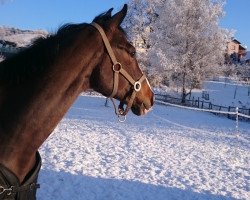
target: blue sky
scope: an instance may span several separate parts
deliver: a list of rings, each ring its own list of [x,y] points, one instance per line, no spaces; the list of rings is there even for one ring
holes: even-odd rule
[[[225,5],[224,10],[226,13],[225,17],[222,19],[220,25],[225,28],[236,30],[235,37],[237,39],[241,42],[243,46],[247,46],[248,47],[248,51],[250,51],[250,0],[227,0],[227,4]]]
[[[0,25],[15,27],[23,29],[44,29],[50,32],[54,32],[61,24],[72,22],[76,23],[85,22],[91,22],[94,17],[112,7],[114,7],[116,11],[122,7],[128,0],[39,0],[8,0],[4,4],[0,4]],[[225,28],[237,30],[236,31],[235,37],[244,45],[248,46],[248,50],[250,50],[250,0],[228,0],[225,9],[226,15],[221,21],[220,25]]]
[[[91,22],[94,17],[99,14],[107,10],[113,6],[116,10],[122,7],[126,0],[74,0],[8,0],[4,4],[0,5],[0,25],[12,26],[23,29],[45,29],[49,31],[55,31],[62,24],[71,22],[75,23],[86,22]]]

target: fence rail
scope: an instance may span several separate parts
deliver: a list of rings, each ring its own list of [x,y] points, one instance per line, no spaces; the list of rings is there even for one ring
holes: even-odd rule
[[[250,122],[250,109],[234,107],[231,106],[227,107],[223,106],[215,105],[210,102],[198,99],[196,99],[186,100],[185,103],[182,103],[180,98],[175,98],[167,95],[155,94],[155,95],[157,102],[162,104],[189,109],[194,110],[203,111],[213,113],[217,115],[222,115],[226,116],[231,119],[235,119],[237,118],[240,120],[249,120]]]

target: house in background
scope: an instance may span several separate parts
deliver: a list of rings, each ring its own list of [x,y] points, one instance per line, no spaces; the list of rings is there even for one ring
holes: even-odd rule
[[[233,63],[235,64],[240,63],[240,62],[246,54],[247,52],[247,48],[241,45],[241,44],[238,40],[234,39],[233,39],[228,43],[226,55],[226,60],[224,61],[228,64],[232,64]]]

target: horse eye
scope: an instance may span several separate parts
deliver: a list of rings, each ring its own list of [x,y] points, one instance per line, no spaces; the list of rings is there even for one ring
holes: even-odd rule
[[[136,53],[137,52],[134,51],[130,52],[131,57],[135,57]]]

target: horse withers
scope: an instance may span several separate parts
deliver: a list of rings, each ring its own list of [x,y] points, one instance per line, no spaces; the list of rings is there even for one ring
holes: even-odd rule
[[[122,10],[112,16],[112,9],[96,17],[91,24],[67,24],[60,28],[56,34],[36,40],[34,44],[10,58],[0,62],[0,199],[35,199],[36,189],[40,186],[36,183],[41,164],[41,160],[38,149],[49,136],[80,93],[91,88],[105,96],[114,98],[120,101],[122,105],[127,103],[127,108],[117,113],[119,115],[126,115],[129,109],[136,115],[143,115],[152,107],[154,95],[145,76],[139,68],[135,55],[135,48],[127,40],[125,32],[120,26],[127,13],[127,4]]]

